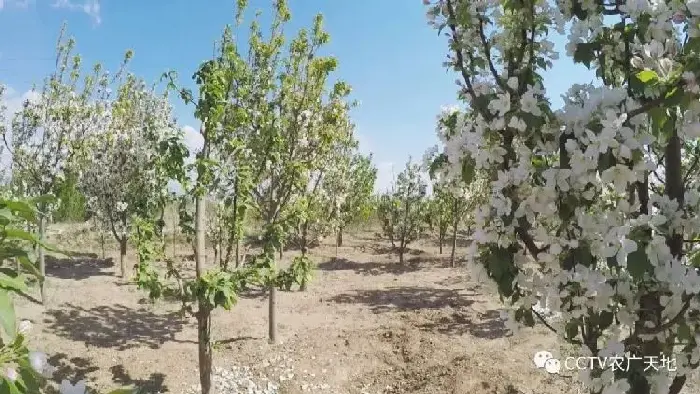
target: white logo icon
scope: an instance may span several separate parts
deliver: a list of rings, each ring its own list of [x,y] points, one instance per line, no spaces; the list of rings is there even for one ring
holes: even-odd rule
[[[553,356],[550,352],[546,351],[538,351],[534,356],[533,361],[537,368],[544,368],[547,360],[553,358]]]
[[[559,360],[555,359],[551,353],[547,351],[539,351],[534,355],[533,360],[534,363],[538,369],[544,368],[548,373],[553,374],[558,374],[561,369],[561,364]]]
[[[548,373],[553,374],[557,374],[560,372],[561,368],[561,364],[559,360],[553,358],[549,358],[545,363],[544,368]]]

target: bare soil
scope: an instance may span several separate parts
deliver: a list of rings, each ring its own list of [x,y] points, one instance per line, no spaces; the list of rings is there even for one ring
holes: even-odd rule
[[[213,336],[216,340],[215,365],[225,368],[229,365],[248,366],[280,383],[281,393],[300,394],[310,387],[324,387],[317,393],[443,393],[534,394],[575,393],[579,391],[572,377],[551,375],[535,368],[531,358],[538,350],[560,351],[555,336],[541,327],[510,337],[499,316],[500,301],[485,278],[474,278],[465,267],[449,268],[449,246],[441,256],[434,242],[428,239],[413,245],[404,265],[399,265],[397,256],[370,231],[345,235],[345,245],[337,249],[326,242],[311,252],[319,270],[306,292],[278,292],[278,318],[281,343],[273,346],[267,343],[267,300],[263,294],[244,294],[232,311],[216,310],[213,320]],[[99,259],[100,248],[78,235],[70,235],[74,249],[81,248],[87,255],[70,260],[51,259],[48,265],[48,304],[44,306],[25,300],[18,300],[18,314],[36,323],[31,338],[33,347],[50,355],[50,362],[58,367],[55,379],[88,380],[93,387],[104,389],[126,384],[141,387],[152,393],[181,393],[198,381],[195,319],[179,317],[177,304],[166,302],[150,304],[145,293],[120,279],[116,248],[110,246],[111,258]],[[289,251],[283,258],[287,261],[295,252]],[[187,252],[186,245],[180,245],[181,253]]]

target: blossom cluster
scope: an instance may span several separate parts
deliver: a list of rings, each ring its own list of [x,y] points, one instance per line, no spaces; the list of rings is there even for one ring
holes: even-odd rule
[[[582,344],[584,351],[618,353],[635,350],[635,343],[678,343],[665,348],[679,363],[674,375],[645,371],[644,375],[657,392],[667,392],[672,384],[697,366],[700,359],[696,294],[700,294],[700,277],[693,265],[696,250],[691,241],[698,236],[700,204],[696,163],[700,116],[697,79],[700,64],[686,54],[694,52],[700,18],[700,1],[629,1],[607,7],[596,1],[527,1],[527,6],[507,8],[495,0],[468,1],[441,0],[431,5],[428,15],[435,27],[449,29],[453,49],[449,63],[463,73],[459,85],[468,108],[446,107],[438,117],[438,132],[448,164],[447,177],[461,179],[465,160],[489,174],[488,201],[476,209],[476,230],[469,253],[498,282],[501,293],[512,300],[511,327],[517,327],[515,319],[531,326],[536,318],[553,328],[534,308],[543,301],[558,313],[561,325],[556,329],[571,342]],[[597,69],[603,86],[575,85],[564,95],[564,107],[553,112],[537,71],[551,67],[558,56],[547,36],[548,29],[568,33],[567,56]],[[583,382],[594,392],[620,392],[628,382],[608,370],[582,373]],[[623,15],[623,23],[611,26],[609,15]],[[647,311],[651,304],[659,315],[652,319]],[[680,39],[684,28],[688,39]]]

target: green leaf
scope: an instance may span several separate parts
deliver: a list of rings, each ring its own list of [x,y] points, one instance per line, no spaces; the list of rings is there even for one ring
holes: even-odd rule
[[[653,268],[650,262],[646,253],[643,249],[638,249],[628,255],[627,260],[627,269],[633,278],[637,280],[641,280],[646,272],[651,272]]]
[[[15,228],[5,228],[4,232],[8,238],[13,239],[18,239],[27,241],[32,242],[38,242],[38,239],[32,234],[24,230]]]
[[[26,254],[22,254],[24,255],[15,255],[15,258],[19,261],[21,266],[26,270],[28,271],[34,276],[38,278],[41,278],[42,276],[40,272],[36,266],[29,258]],[[1,251],[0,255],[2,255]]]
[[[467,184],[472,183],[475,177],[476,169],[474,160],[469,157],[463,159],[462,166],[462,180]]]
[[[5,394],[22,394],[15,384],[14,382],[10,381],[7,377],[3,377],[0,386],[0,393]]]
[[[614,314],[612,312],[608,311],[602,311],[600,314],[600,319],[598,323],[600,330],[604,330],[611,326],[613,322],[614,318]]]
[[[678,326],[677,334],[679,339],[684,340],[689,340],[693,338],[694,337],[691,328],[684,322]]]
[[[18,361],[19,367],[19,376],[22,384],[26,390],[26,393],[39,393],[41,384],[40,383],[40,377],[38,373],[32,368],[27,358],[23,358]]]
[[[647,69],[647,70],[640,71],[640,72],[636,74],[636,76],[642,83],[646,84],[651,81],[655,81],[658,80],[658,76],[656,72],[652,70]]]
[[[34,208],[25,202],[21,201],[5,201],[1,204],[8,208],[19,216],[26,220],[30,222],[36,221],[36,212]]]
[[[700,268],[700,249],[696,251],[695,251],[691,257],[689,258],[690,262],[690,263],[693,267]]]
[[[0,287],[10,291],[27,292],[28,290],[25,281],[25,277],[21,276],[12,277],[4,273],[0,272]]]
[[[5,290],[0,289],[0,325],[4,331],[9,337],[14,338],[16,331],[16,316],[13,304],[12,299],[9,292]]]
[[[599,44],[595,43],[578,43],[576,47],[573,58],[575,63],[583,63],[588,68],[590,68],[592,62],[595,58],[595,51]]]

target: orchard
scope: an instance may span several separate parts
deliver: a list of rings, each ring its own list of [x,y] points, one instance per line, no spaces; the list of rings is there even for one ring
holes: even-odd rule
[[[440,39],[442,56],[431,60],[456,81],[438,106],[403,111],[407,119],[419,119],[408,111],[427,112],[430,124],[418,139],[407,131],[389,146],[367,148],[365,106],[380,105],[350,66],[364,55],[338,56],[330,33],[339,19],[318,13],[311,18],[292,18],[295,7],[284,0],[269,1],[260,12],[245,0],[234,2],[229,25],[218,27],[216,42],[187,42],[208,49],[210,56],[194,67],[192,77],[154,57],[159,76],[143,76],[139,51],[115,47],[124,54],[112,71],[104,64],[87,65],[66,24],[59,33],[52,70],[18,101],[0,73],[0,125],[3,181],[0,190],[0,394],[172,393],[494,393],[689,394],[699,392],[700,340],[700,16],[700,0],[423,0],[424,24]],[[589,367],[563,368],[567,359],[625,360],[625,367],[591,362]],[[397,173],[376,157],[393,149],[404,161]],[[372,69],[387,83],[402,72],[373,60]],[[58,2],[54,7],[100,14],[97,8]],[[410,56],[422,58],[401,68],[421,67],[424,56],[418,43]],[[650,368],[648,359],[673,360],[673,367]],[[589,73],[591,81],[576,83],[572,67]],[[431,139],[437,142],[406,153],[402,147]],[[564,91],[559,105],[552,91]]]

